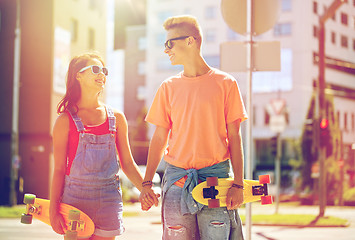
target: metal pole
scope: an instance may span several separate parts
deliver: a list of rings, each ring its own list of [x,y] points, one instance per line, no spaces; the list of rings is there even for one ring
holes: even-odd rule
[[[281,174],[281,137],[280,133],[277,133],[277,147],[275,163],[275,168],[276,186],[276,197],[275,214],[278,214],[278,211],[280,199],[280,192]]]
[[[247,76],[248,82],[247,105],[247,110],[249,117],[247,124],[247,151],[246,174],[246,179],[253,179],[253,160],[252,153],[253,145],[252,130],[253,118],[252,95],[252,83],[253,61],[253,54],[252,50],[253,40],[252,40],[254,30],[253,24],[254,26],[253,19],[253,12],[254,0],[248,0],[247,3],[247,67],[248,71]],[[252,222],[251,217],[252,207],[251,203],[246,203],[246,240],[251,240],[251,230]]]
[[[9,201],[10,205],[17,205],[17,198],[16,183],[18,178],[19,156],[19,141],[18,124],[19,102],[19,93],[20,71],[20,42],[21,38],[20,19],[20,0],[16,0],[16,25],[15,29],[14,52],[14,61],[13,84],[13,94],[12,117],[12,123],[11,146],[11,150],[12,154],[11,173],[10,192]]]
[[[319,92],[319,119],[321,120],[325,115],[325,101],[324,97],[325,97],[324,91],[325,87],[324,72],[324,50],[325,52],[324,45],[324,23],[320,19],[319,24],[319,84],[318,88]],[[325,184],[326,186],[325,169],[325,159],[326,155],[324,146],[320,146],[319,165],[320,169],[319,184],[319,216],[324,216],[326,203],[326,189]]]

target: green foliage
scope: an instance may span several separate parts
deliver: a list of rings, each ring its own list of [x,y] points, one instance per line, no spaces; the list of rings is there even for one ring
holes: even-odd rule
[[[344,193],[343,197],[344,201],[349,202],[355,202],[355,188],[351,188],[351,189],[346,190]]]
[[[0,206],[0,218],[20,218],[23,212],[24,214],[25,210],[25,205],[17,205],[19,206],[10,207]]]
[[[313,94],[311,98],[308,110],[306,117],[306,121],[304,125],[300,141],[302,156],[302,163],[293,161],[292,163],[294,167],[299,169],[301,174],[301,188],[305,189],[314,187],[313,179],[311,177],[311,173],[312,165],[318,161],[319,156],[318,139],[315,139],[314,132],[319,126],[319,121],[315,115],[316,111],[316,94]],[[329,122],[331,141],[330,139],[330,144],[327,148],[325,163],[328,195],[337,195],[339,181],[340,179],[340,172],[337,164],[337,160],[340,159],[341,153],[340,151],[341,147],[341,133],[336,115],[334,110],[333,97],[332,95],[325,95],[325,116]]]

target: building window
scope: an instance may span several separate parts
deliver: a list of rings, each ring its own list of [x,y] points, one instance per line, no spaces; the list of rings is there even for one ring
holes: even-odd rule
[[[214,55],[216,56],[206,56],[204,57],[208,65],[213,66],[211,67],[219,68],[220,66],[220,56],[218,55]]]
[[[349,47],[348,46],[348,38],[346,36],[342,35],[341,38],[341,46],[345,48]]]
[[[157,71],[182,71],[183,69],[182,65],[171,65],[171,63],[167,57],[165,57],[160,59],[156,61],[157,65]]]
[[[89,8],[92,10],[94,10],[98,8],[98,4],[97,0],[89,0]]]
[[[171,11],[162,11],[164,12],[159,12],[157,15],[158,20],[158,24],[161,25],[165,22],[166,19],[174,15],[173,14]]]
[[[164,47],[164,44],[166,40],[166,34],[164,33],[160,33],[156,35],[156,39],[155,41],[157,46],[162,47]]]
[[[292,0],[282,0],[281,7],[282,7],[282,11],[291,11],[292,9]]]
[[[347,117],[347,113],[345,111],[344,116],[344,130],[348,131],[346,130],[348,130],[348,123],[347,119],[348,121]]]
[[[256,117],[257,113],[257,106],[253,105],[253,126],[256,126],[256,122],[257,116]]]
[[[313,12],[314,14],[318,14],[318,3],[315,1],[313,1]]]
[[[227,40],[230,41],[234,41],[238,39],[238,34],[232,30],[233,29],[228,28],[227,33]]]
[[[140,37],[138,40],[138,49],[141,50],[146,50],[147,48],[147,41],[146,37]]]
[[[341,13],[341,22],[342,24],[347,26],[348,24],[348,15],[344,13]]]
[[[95,32],[93,28],[89,28],[88,33],[88,48],[90,49],[94,49],[95,47]]]
[[[264,123],[267,127],[270,123],[270,115],[267,109],[265,109],[264,114]]]
[[[217,41],[216,40],[216,31],[212,29],[207,29],[206,32],[205,38],[206,42],[210,42],[209,43]]]
[[[334,44],[336,44],[336,33],[335,32],[331,32],[331,42]]]
[[[355,39],[353,39],[353,49],[355,52]]]
[[[78,31],[78,21],[75,19],[71,19],[71,24],[70,28],[71,34],[71,40],[73,43],[77,41]]]
[[[331,18],[333,21],[336,21],[336,13],[334,13]]]
[[[277,36],[282,36],[291,35],[291,24],[289,23],[282,23],[280,24],[276,24],[274,28],[274,35]]]
[[[146,67],[145,61],[141,61],[139,62],[138,63],[138,68],[137,72],[138,70],[138,75],[142,75],[141,76],[146,74],[146,69],[145,65]]]
[[[313,26],[313,36],[314,38],[318,38],[318,33],[319,35],[318,31],[318,27],[317,26]]]
[[[205,18],[208,19],[215,19],[216,17],[216,8],[213,6],[209,6],[205,8]]]

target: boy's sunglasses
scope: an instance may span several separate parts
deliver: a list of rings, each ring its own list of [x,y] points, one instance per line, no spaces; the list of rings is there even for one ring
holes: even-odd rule
[[[174,45],[173,42],[173,41],[178,40],[180,40],[188,38],[190,36],[183,36],[179,37],[170,39],[165,42],[165,48],[172,49]]]
[[[105,76],[109,75],[108,74],[108,69],[106,67],[102,67],[102,68],[96,65],[89,65],[91,66],[87,66],[83,68],[80,70],[79,71],[80,73],[90,68],[91,68],[92,73],[94,74],[98,74],[102,71]]]

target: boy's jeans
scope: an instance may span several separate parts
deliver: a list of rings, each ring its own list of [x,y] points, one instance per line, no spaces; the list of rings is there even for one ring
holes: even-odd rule
[[[163,240],[171,240],[169,239],[177,240],[205,240],[209,239],[214,240],[243,240],[242,227],[240,218],[237,211],[233,210],[229,210],[225,207],[221,208],[211,208],[205,207],[196,214],[189,214],[181,215],[181,207],[180,203],[182,190],[183,189],[175,185],[172,185],[165,195],[162,208],[163,214],[164,229],[163,232]]]

